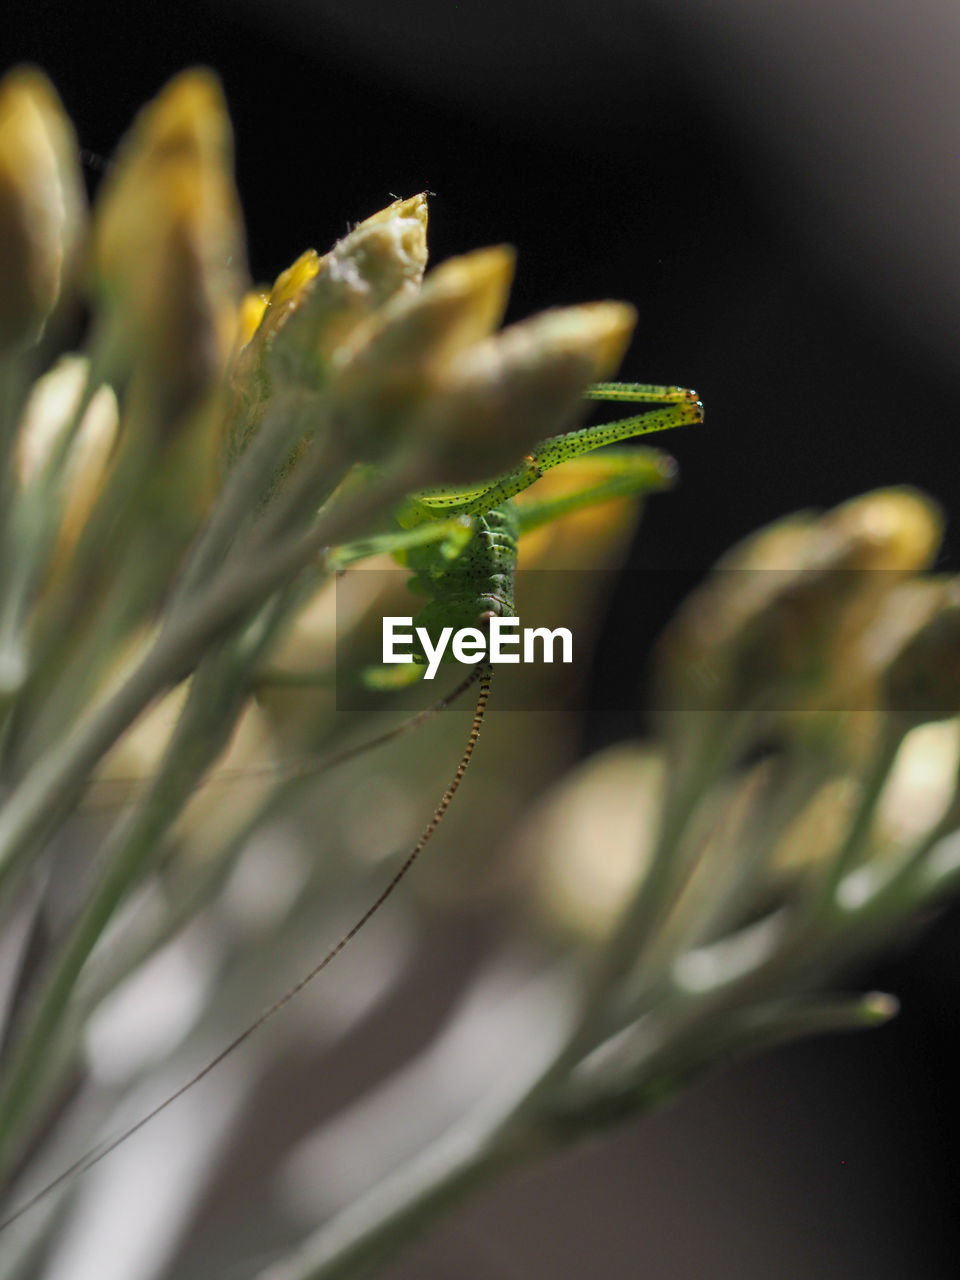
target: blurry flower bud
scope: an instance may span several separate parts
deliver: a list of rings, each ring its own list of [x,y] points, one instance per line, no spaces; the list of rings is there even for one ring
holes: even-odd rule
[[[920,627],[891,662],[884,679],[885,701],[890,710],[900,717],[917,722],[945,719],[960,714],[960,578],[943,585],[940,604],[926,623]]]
[[[781,836],[776,840],[769,859],[768,876],[759,888],[762,899],[751,906],[756,910],[771,904],[762,901],[763,895],[772,893],[776,896],[789,893],[795,884],[834,856],[841,845],[861,793],[854,777],[842,775],[830,779],[820,787],[794,817]]]
[[[23,68],[12,71],[0,83],[0,278],[4,282],[0,299],[0,352],[38,340],[73,271],[85,222],[85,203],[75,135],[52,86],[38,70]]]
[[[210,73],[192,70],[175,78],[154,102],[141,111],[119,153],[116,168],[105,183],[95,225],[95,280],[114,312],[115,323],[128,344],[129,355],[148,378],[152,394],[162,396],[161,413],[177,416],[206,391],[222,370],[236,322],[236,307],[245,278],[242,224],[232,177],[231,132],[219,85]]]
[[[941,518],[935,505],[918,493],[906,489],[875,492],[849,502],[817,519],[799,515],[755,535],[723,559],[707,585],[691,597],[665,635],[660,653],[672,706],[723,707],[764,706],[782,711],[817,709],[827,703],[849,710],[851,691],[863,683],[861,640],[884,598],[909,574],[930,564],[940,540]]]
[[[98,496],[117,433],[118,405],[112,389],[102,385],[93,395],[70,445],[59,478],[60,521],[58,546],[61,551],[74,543]],[[49,462],[63,432],[69,428],[83,392],[88,372],[87,361],[78,357],[65,357],[34,385],[23,414],[17,448],[17,472],[21,486],[26,487],[35,482]]]
[[[912,728],[903,740],[877,806],[877,835],[882,844],[897,850],[921,838],[941,821],[956,802],[958,767],[960,763],[960,720],[953,718],[937,723],[925,723]]]
[[[307,249],[291,265],[279,274],[267,297],[260,324],[256,330],[259,342],[267,343],[282,326],[288,316],[304,298],[304,292],[320,270],[323,260],[315,250]]]
[[[517,841],[518,859],[530,868],[536,902],[549,921],[566,932],[596,940],[608,935],[645,873],[652,852],[664,781],[664,763],[658,752],[634,743],[626,743],[599,753],[575,769],[540,800],[522,824]]]
[[[918,571],[931,566],[942,539],[943,523],[942,515],[935,503],[918,491],[903,487],[875,491],[843,503],[823,516],[820,523],[825,534],[836,538],[843,568],[849,570],[880,571],[893,574]]]
[[[549,311],[517,324],[461,353],[441,375],[434,395],[416,429],[430,449],[431,483],[464,482],[490,476],[522,462],[525,454],[537,441],[572,428],[585,411],[584,392],[592,382],[609,377],[619,365],[635,324],[635,311],[625,303],[605,302]]]
[[[331,389],[338,413],[350,435],[349,446],[362,458],[378,458],[395,443],[398,428],[409,425],[410,411],[422,412],[425,397],[433,393],[439,376],[454,356],[488,336],[500,322],[505,309],[514,267],[513,251],[501,246],[482,250],[451,259],[430,273],[418,293],[399,296],[361,328],[337,359],[340,366]]]

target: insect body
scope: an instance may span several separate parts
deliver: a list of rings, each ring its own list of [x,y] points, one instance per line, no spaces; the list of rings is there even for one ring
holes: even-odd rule
[[[416,619],[436,644],[444,629],[476,628],[482,631],[491,617],[511,617],[516,613],[515,580],[520,531],[518,514],[514,503],[508,500],[480,515],[464,517],[466,537],[465,544],[450,560],[430,544],[412,549],[404,558],[414,574],[408,585],[416,593],[430,598]],[[414,662],[421,663],[427,659],[421,652],[414,652]]]

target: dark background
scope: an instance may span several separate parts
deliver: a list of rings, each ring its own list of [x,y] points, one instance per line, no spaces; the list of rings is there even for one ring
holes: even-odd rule
[[[321,248],[395,196],[430,189],[433,260],[486,243],[509,241],[520,251],[512,318],[556,304],[622,296],[640,307],[640,326],[623,377],[696,386],[707,405],[707,425],[667,443],[682,463],[680,489],[651,505],[634,558],[639,567],[703,569],[734,539],[791,509],[829,504],[881,484],[916,483],[955,511],[960,255],[954,231],[960,184],[960,96],[952,67],[960,26],[949,5],[926,3],[638,4],[625,0],[406,4],[173,1],[149,7],[33,1],[3,14],[3,61],[35,60],[54,77],[87,152],[108,156],[137,108],[174,71],[201,60],[220,71],[232,106],[253,276],[268,280],[310,243]],[[956,1087],[960,959],[955,912],[857,982],[897,991],[906,1006],[895,1026],[866,1038],[809,1044],[740,1069],[616,1142],[494,1194],[417,1253],[395,1276],[708,1277],[954,1277],[959,1243]],[[633,589],[618,593],[597,663],[594,704],[609,707],[622,688],[623,713],[588,716],[583,739],[591,747],[638,727],[637,664],[674,603],[674,577],[660,573],[641,600]],[[954,535],[949,531],[943,565],[956,567]]]

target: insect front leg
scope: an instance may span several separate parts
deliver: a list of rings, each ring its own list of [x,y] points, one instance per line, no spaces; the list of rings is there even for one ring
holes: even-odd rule
[[[517,520],[521,535],[587,508],[626,498],[641,497],[670,488],[676,478],[677,466],[670,456],[658,450],[647,448],[617,448],[613,447],[579,460],[576,465],[577,488],[542,500],[523,501],[517,508]]]
[[[586,399],[610,402],[624,402],[662,404],[699,402],[699,395],[691,389],[665,385],[618,382],[602,382],[593,384],[584,394]]]

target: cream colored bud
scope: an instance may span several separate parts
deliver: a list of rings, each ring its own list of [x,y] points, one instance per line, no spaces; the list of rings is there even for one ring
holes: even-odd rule
[[[916,571],[931,566],[942,540],[943,516],[937,505],[919,491],[904,487],[875,491],[851,500],[830,511],[822,518],[821,527],[825,534],[836,538],[845,569],[900,573]]]
[[[337,367],[331,389],[338,415],[349,438],[349,446],[360,458],[377,458],[395,444],[398,432],[408,427],[414,411],[419,418],[429,409],[425,402],[435,391],[454,357],[485,339],[503,318],[513,274],[514,254],[503,245],[451,259],[430,273],[418,293],[400,295],[357,330],[349,346],[338,353]]]
[[[657,752],[635,743],[626,743],[601,751],[569,773],[538,802],[521,825],[515,840],[515,862],[529,868],[536,902],[549,923],[567,933],[597,941],[608,934],[631,899],[649,866],[665,782],[664,760]]]
[[[0,83],[0,345],[0,351],[35,342],[73,274],[86,220],[85,203],[75,135],[52,86],[43,74],[29,67],[11,71]]]
[[[632,306],[610,302],[549,311],[516,325],[460,353],[441,374],[435,394],[417,427],[430,450],[433,482],[463,482],[489,476],[521,462],[527,451],[540,439],[571,429],[584,413],[583,393],[592,382],[608,378],[617,368],[631,336],[636,317]]]
[[[97,499],[117,434],[118,410],[116,398],[111,388],[102,385],[92,396],[67,452],[59,477],[60,528],[54,560],[75,541]],[[72,422],[87,380],[88,367],[87,360],[72,356],[62,358],[52,369],[35,383],[25,407],[18,437],[16,458],[18,481],[23,488],[35,483],[50,460],[59,441]]]
[[[426,193],[420,193],[412,197],[397,200],[360,223],[337,247],[341,256],[349,256],[355,263],[359,274],[367,283],[379,306],[399,292],[408,292],[419,287],[427,264],[427,236],[428,210]]]
[[[350,342],[358,330],[385,303],[417,292],[426,262],[426,199],[423,195],[396,202],[359,224],[321,259],[311,249],[277,279],[264,320],[243,364],[243,376],[249,380],[276,378],[285,383],[300,383],[317,390],[326,385],[332,362]]]

